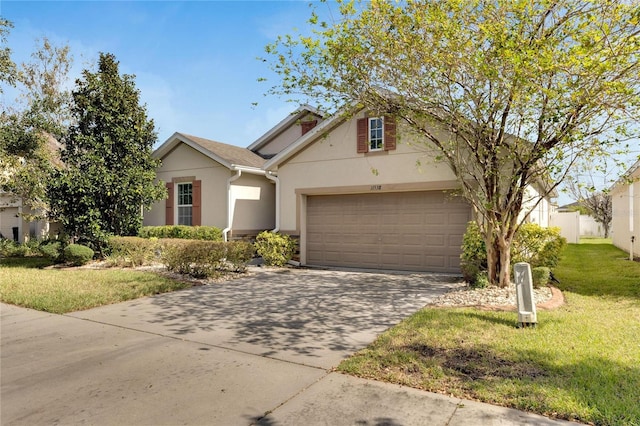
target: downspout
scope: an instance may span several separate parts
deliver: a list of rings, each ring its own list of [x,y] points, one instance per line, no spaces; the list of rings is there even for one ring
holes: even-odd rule
[[[241,177],[242,171],[238,169],[236,174],[230,177],[227,181],[228,208],[227,215],[227,227],[222,231],[223,235],[223,241],[228,242],[228,233],[231,229],[232,223],[232,202],[231,187],[231,183]]]
[[[268,179],[273,181],[275,184],[275,223],[276,227],[270,232],[278,232],[280,229],[280,183],[279,179],[275,173],[268,171],[265,175]]]

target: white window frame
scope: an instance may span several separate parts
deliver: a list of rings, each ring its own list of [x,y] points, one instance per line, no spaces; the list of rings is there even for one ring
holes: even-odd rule
[[[193,223],[193,182],[182,182],[176,184],[176,223],[179,225],[184,225],[191,226]],[[188,186],[191,190],[187,193],[181,193],[182,189]],[[190,212],[185,215],[185,211]],[[188,200],[184,198],[188,196]],[[189,203],[184,201],[191,201]]]
[[[380,151],[384,150],[384,121],[383,117],[370,117],[368,120],[368,143],[369,151]],[[379,128],[377,125],[374,129],[374,124],[377,124],[379,121]]]

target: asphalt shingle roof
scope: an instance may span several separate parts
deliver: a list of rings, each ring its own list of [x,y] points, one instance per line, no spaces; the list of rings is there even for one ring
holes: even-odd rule
[[[202,138],[182,133],[179,134],[195,143],[231,164],[246,166],[250,167],[261,168],[266,160],[248,149]]]

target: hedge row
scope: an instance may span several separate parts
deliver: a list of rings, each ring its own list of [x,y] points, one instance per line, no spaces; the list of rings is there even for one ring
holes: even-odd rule
[[[205,240],[210,241],[222,241],[223,239],[222,230],[216,227],[210,226],[196,226],[174,225],[168,225],[166,226],[146,226],[141,228],[138,234],[139,237],[144,238],[160,238],[165,239],[169,238],[178,239]]]
[[[110,254],[109,261],[113,264],[121,266],[138,266],[154,262],[159,262],[165,265],[167,270],[199,278],[212,277],[225,272],[234,271],[240,272],[245,270],[254,253],[254,248],[249,242],[239,241],[228,242],[199,240],[143,238],[139,237],[111,237],[109,241]]]

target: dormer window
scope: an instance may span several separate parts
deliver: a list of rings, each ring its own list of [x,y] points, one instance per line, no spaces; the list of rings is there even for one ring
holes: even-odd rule
[[[382,150],[384,146],[384,137],[383,118],[369,118],[369,138],[368,142],[369,146],[369,151],[375,151]]]
[[[394,117],[369,117],[365,118],[361,118],[357,120],[357,153],[363,153],[381,151],[388,151],[396,149],[396,126]]]

